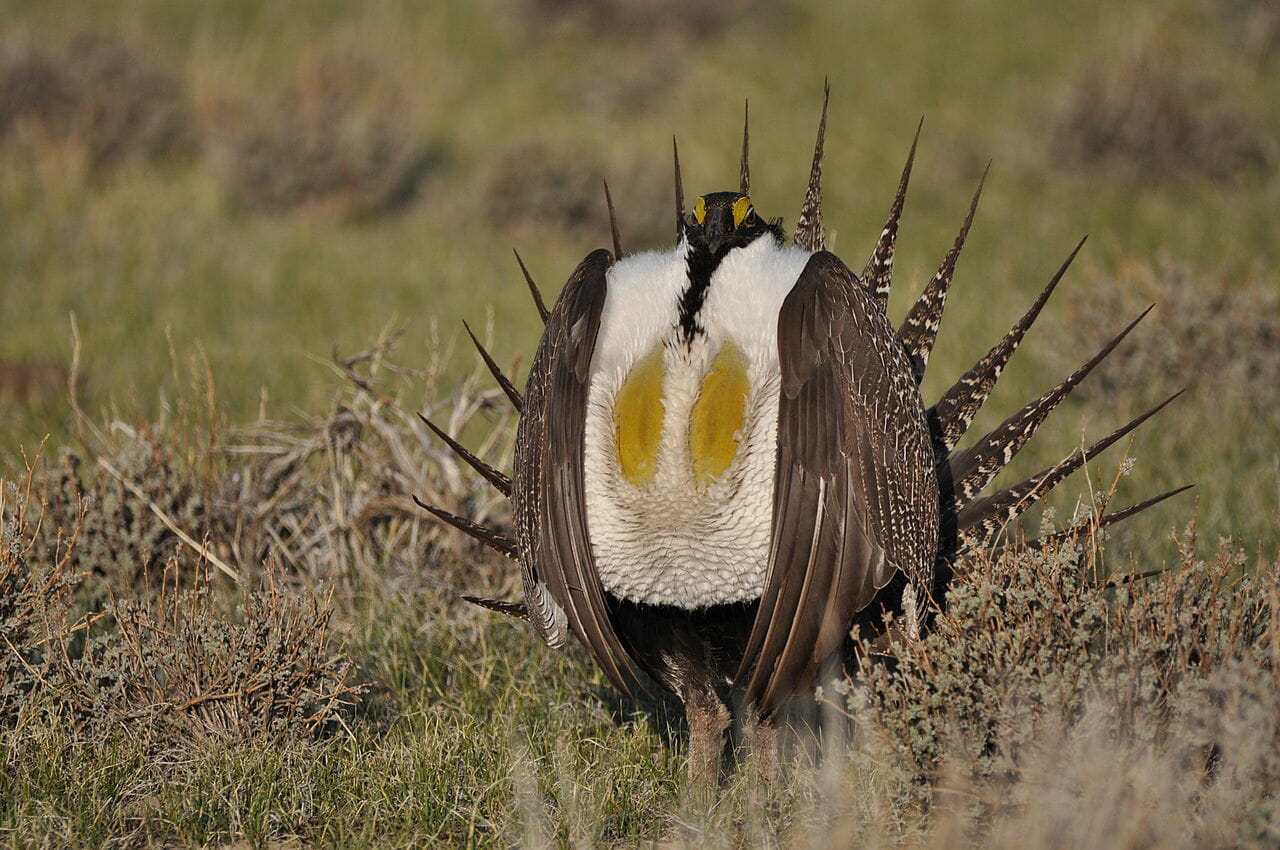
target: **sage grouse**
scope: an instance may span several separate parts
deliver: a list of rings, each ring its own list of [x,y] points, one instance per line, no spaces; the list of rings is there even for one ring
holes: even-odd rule
[[[750,198],[745,128],[739,190],[702,194],[686,217],[678,157],[675,152],[676,246],[623,257],[612,212],[614,251],[596,250],[583,259],[549,312],[524,269],[545,327],[522,395],[482,349],[481,354],[521,414],[512,477],[492,468],[433,426],[437,434],[511,500],[516,539],[435,507],[432,513],[520,563],[525,602],[472,601],[530,621],[547,644],[560,647],[573,634],[616,687],[628,695],[654,681],[683,700],[690,730],[689,771],[696,782],[718,776],[733,691],[740,693],[749,732],[768,744],[778,710],[789,697],[811,687],[822,665],[841,653],[855,616],[877,600],[897,611],[908,639],[923,628],[928,607],[957,557],[994,543],[998,531],[1089,458],[1134,429],[1159,407],[1037,475],[988,495],[979,495],[1052,410],[1136,325],[1139,316],[1078,370],[963,451],[954,449],[1078,250],[1078,245],[1021,320],[931,407],[918,391],[982,183],[952,248],[896,332],[886,315],[896,237],[915,150],[913,142],[885,228],[860,275],[824,248],[820,184],[827,108],[825,96],[808,187],[794,237],[787,243],[780,221],[761,218]],[[1129,516],[1172,493],[1102,518],[1104,524]]]

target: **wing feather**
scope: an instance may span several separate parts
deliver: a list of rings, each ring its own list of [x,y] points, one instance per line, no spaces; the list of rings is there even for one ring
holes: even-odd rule
[[[812,257],[783,304],[777,324],[781,379],[772,535],[768,572],[755,623],[736,679],[764,717],[774,713],[790,695],[810,685],[821,663],[839,648],[854,616],[899,569],[928,587],[936,544],[938,517],[937,485],[927,423],[911,364],[882,311],[843,263],[831,253],[819,252]]]
[[[512,504],[520,546],[520,562],[530,617],[544,638],[554,646],[564,641],[566,628],[574,633],[615,686],[630,696],[640,681],[635,664],[620,642],[597,574],[587,526],[583,472],[583,440],[591,362],[607,290],[606,275],[614,257],[603,248],[590,254],[573,273],[552,310],[532,365],[519,428],[513,478]]]

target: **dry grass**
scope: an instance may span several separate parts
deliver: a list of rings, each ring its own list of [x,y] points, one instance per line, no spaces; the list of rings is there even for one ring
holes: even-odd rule
[[[481,388],[482,364],[478,361],[448,395],[436,396],[452,344],[424,371],[399,367],[389,358],[400,332],[387,332],[368,350],[330,361],[338,383],[331,411],[293,423],[264,420],[238,429],[228,429],[219,421],[211,378],[197,366],[193,373],[194,389],[179,396],[173,420],[166,424],[131,423],[121,418],[101,427],[79,412],[87,457],[67,450],[33,473],[44,510],[21,526],[39,560],[50,561],[72,529],[81,529],[81,543],[67,556],[73,571],[85,574],[84,592],[101,601],[114,592],[154,590],[174,570],[188,577],[207,563],[236,580],[255,576],[267,560],[277,559],[288,574],[309,583],[336,582],[353,591],[364,582],[421,576],[425,563],[465,559],[473,579],[493,585],[512,578],[498,557],[474,542],[460,541],[414,503],[414,497],[484,524],[502,520],[506,505],[477,487],[478,476],[441,444],[419,417],[425,414],[452,435],[479,438],[478,453],[501,467],[510,457],[512,410],[500,390]]]
[[[410,497],[420,495],[477,519],[503,519],[493,498],[427,434],[396,387],[439,377],[402,372],[390,361],[392,334],[363,353],[332,361],[342,384],[332,412],[288,428],[271,422],[213,435],[175,421],[146,431],[171,462],[164,467],[125,466],[117,444],[105,461],[121,473],[114,515],[167,516],[195,544],[170,536],[157,578],[138,584],[121,564],[88,620],[71,610],[71,589],[56,589],[33,608],[30,579],[5,581],[20,603],[7,663],[38,672],[4,693],[16,706],[7,757],[28,778],[3,786],[8,822],[29,838],[41,833],[30,813],[57,807],[57,821],[86,842],[128,835],[140,843],[301,840],[309,843],[451,841],[509,842],[513,829],[530,840],[613,844],[655,839],[682,846],[799,845],[836,837],[874,846],[1051,846],[1064,834],[1084,844],[1126,835],[1136,846],[1265,845],[1280,822],[1279,655],[1280,563],[1253,565],[1230,543],[1203,559],[1193,525],[1183,534],[1175,567],[1146,582],[1103,581],[1102,534],[1034,552],[974,560],[961,571],[929,635],[873,662],[828,701],[857,722],[828,722],[820,745],[800,746],[776,787],[754,788],[749,767],[730,778],[713,807],[685,793],[679,768],[680,731],[652,707],[606,698],[582,653],[544,650],[529,633],[459,607],[460,590],[512,593],[511,571],[423,522]],[[38,542],[45,531],[9,488],[8,547],[31,575],[69,576],[87,530],[142,560],[130,537],[94,516],[100,497],[86,500],[78,538],[59,549]],[[445,428],[478,440],[491,461],[505,466],[511,422],[473,372],[449,394],[423,402]],[[25,478],[34,505],[73,485],[53,470]],[[213,492],[192,512],[160,499],[162,480],[179,493]],[[198,555],[205,546],[244,578],[233,586]],[[64,794],[67,761],[82,775],[113,777]],[[225,801],[193,816],[190,794],[216,788]],[[354,713],[353,663],[374,691]],[[87,795],[100,812],[78,826],[73,800]],[[222,516],[203,540],[198,516]],[[233,792],[242,786],[278,789],[266,797]],[[153,790],[175,782],[193,792]],[[1118,477],[1097,508],[1114,498]]]

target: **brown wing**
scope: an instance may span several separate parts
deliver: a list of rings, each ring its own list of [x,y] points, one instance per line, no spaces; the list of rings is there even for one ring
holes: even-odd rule
[[[883,312],[844,264],[831,253],[814,253],[783,304],[777,325],[781,381],[772,540],[767,578],[751,636],[736,680],[765,717],[774,712],[789,696],[810,685],[821,663],[839,648],[856,612],[866,606],[899,568],[927,589],[937,545],[938,491],[924,411],[911,366]]]
[[[617,638],[597,575],[587,527],[583,473],[583,442],[591,362],[607,290],[606,275],[615,258],[602,248],[587,256],[569,279],[550,314],[530,372],[517,439],[513,476],[512,504],[520,550],[520,563],[530,618],[549,644],[558,645],[564,641],[566,626],[571,629],[616,687],[630,695],[638,679],[633,663]]]

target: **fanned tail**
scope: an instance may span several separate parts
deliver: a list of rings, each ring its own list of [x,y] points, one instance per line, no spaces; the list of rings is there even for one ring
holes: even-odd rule
[[[1181,394],[1175,394],[1087,447],[1070,453],[1059,462],[1019,482],[982,497],[982,493],[1028,442],[1054,409],[1120,344],[1150,310],[1144,311],[1067,378],[1027,404],[965,450],[955,450],[1022,341],[1086,241],[1081,239],[1017,323],[926,411],[940,486],[938,575],[941,582],[954,573],[957,562],[978,550],[1003,554],[1035,551],[1114,525],[1186,491],[1191,485],[1180,487],[1106,514],[1105,505],[1093,516],[1062,531],[1014,542],[1000,539],[1003,530],[1071,474],[1144,423]],[[918,385],[928,367],[959,258],[972,225],[991,164],[987,164],[953,244],[897,330],[897,338],[910,361]],[[861,275],[861,284],[885,310],[891,289],[896,242],[923,121],[913,138],[886,223]],[[824,250],[821,183],[830,87],[824,82],[823,102],[806,194],[792,241],[807,251]],[[518,558],[518,542],[501,532],[414,499],[436,517],[511,559]],[[512,478],[483,461],[424,417],[429,428],[503,495],[511,496]],[[519,412],[523,409],[523,398],[469,328],[468,333],[495,380]],[[686,228],[683,185],[677,142],[672,137],[676,238],[682,239]],[[467,596],[470,602],[513,618],[528,619],[527,604]],[[740,189],[743,196],[750,193],[749,104],[744,104]],[[540,317],[546,322],[549,310],[518,252],[516,256]],[[618,223],[608,184],[604,184],[615,256],[622,257]]]

